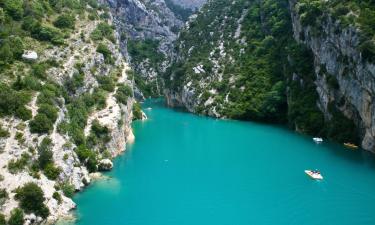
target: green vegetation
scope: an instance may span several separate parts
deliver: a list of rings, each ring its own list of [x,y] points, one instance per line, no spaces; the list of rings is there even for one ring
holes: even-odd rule
[[[373,63],[375,62],[375,38],[374,40],[375,32],[375,2],[372,0],[352,1],[354,0],[332,0],[328,1],[314,0],[299,0],[296,6],[296,10],[300,16],[302,24],[305,26],[311,26],[317,31],[327,18],[328,15],[339,22],[342,28],[350,26],[358,27],[360,29],[361,37],[361,42],[359,48],[361,50],[363,58],[364,59]],[[321,32],[314,32],[314,34],[321,34]]]
[[[40,216],[43,218],[47,218],[49,214],[49,209],[45,206],[44,201],[45,199],[43,191],[37,184],[33,183],[28,183],[23,186],[19,188],[16,189],[16,193],[15,197],[19,202],[20,207],[27,213],[36,213],[34,214]]]
[[[127,104],[127,102],[128,98],[132,96],[133,92],[130,86],[126,85],[127,84],[123,84],[119,86],[115,95],[117,101],[123,104]]]
[[[141,105],[137,102],[136,101],[133,105],[133,118],[134,120],[138,120],[142,119],[142,112]]]
[[[0,225],[6,225],[6,221],[5,217],[1,212],[0,214]]]
[[[39,167],[44,173],[48,179],[52,180],[56,180],[61,172],[61,169],[55,166],[54,164],[53,157],[53,153],[51,149],[52,141],[51,139],[47,137],[43,139],[41,143],[38,147],[38,163]]]
[[[24,223],[24,214],[22,210],[18,208],[16,208],[11,211],[11,215],[9,219],[7,224],[10,225],[23,225]]]
[[[8,198],[8,194],[6,190],[4,189],[0,189],[0,207],[5,203]],[[0,215],[0,219],[1,221],[1,216]],[[0,223],[1,225],[1,222]]]
[[[100,41],[106,38],[111,41],[114,42],[115,42],[114,32],[114,28],[108,24],[104,22],[102,22],[98,24],[96,28],[91,34],[91,39],[95,41]]]
[[[74,29],[75,23],[75,19],[72,15],[66,14],[61,14],[63,15],[59,15],[56,20],[55,20],[53,24],[57,27],[60,28],[67,28]]]
[[[52,197],[57,200],[60,205],[62,201],[62,198],[59,192],[54,192]]]
[[[165,57],[164,56],[163,54],[158,51],[159,43],[157,40],[148,39],[144,40],[128,40],[128,51],[134,63],[139,63],[146,59],[148,59],[149,60],[151,65],[155,68],[157,68],[157,64],[163,61]]]
[[[177,17],[178,18],[183,21],[187,21],[189,17],[193,12],[191,9],[182,7],[176,4],[171,0],[165,0],[165,2],[167,6]]]
[[[9,161],[7,166],[10,173],[15,174],[23,171],[30,161],[31,160],[31,156],[27,153],[23,153],[21,156],[21,158],[17,160],[11,160]]]
[[[60,183],[60,188],[66,197],[72,198],[75,192],[75,190],[74,186],[66,182],[61,184]]]
[[[111,52],[105,44],[100,43],[97,48],[97,52],[103,54],[105,61],[105,63],[110,64],[114,64],[114,59],[112,58],[112,54]]]
[[[31,111],[26,108],[25,105],[31,100],[31,96],[29,92],[25,91],[16,91],[12,89],[8,86],[4,84],[0,84],[0,116],[15,116],[21,119],[25,120],[29,120],[31,117]]]

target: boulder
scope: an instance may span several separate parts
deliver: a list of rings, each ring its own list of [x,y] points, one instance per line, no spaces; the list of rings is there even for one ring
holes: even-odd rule
[[[111,160],[109,159],[102,159],[101,161],[100,159],[99,166],[99,170],[102,171],[108,171],[112,169],[113,168],[113,164]]]
[[[38,59],[38,54],[34,51],[25,51],[23,55],[22,56],[23,59],[26,60],[30,61],[34,61]]]

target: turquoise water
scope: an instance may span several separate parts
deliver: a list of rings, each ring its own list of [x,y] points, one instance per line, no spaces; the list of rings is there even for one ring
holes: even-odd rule
[[[211,225],[276,225],[315,225],[319,224],[334,225],[356,225],[375,224],[375,164],[374,157],[366,152],[349,150],[333,143],[315,144],[310,137],[297,134],[284,128],[248,122],[222,121],[198,116],[165,108],[161,101],[153,101],[144,103],[144,108],[152,107],[152,110],[145,110],[150,120],[135,122],[133,126],[137,142],[128,146],[126,152],[115,160],[115,167],[108,175],[110,179],[95,182],[83,192],[76,195],[75,200],[78,205],[76,225]],[[304,169],[319,168],[326,179],[321,182],[311,180],[304,173]]]

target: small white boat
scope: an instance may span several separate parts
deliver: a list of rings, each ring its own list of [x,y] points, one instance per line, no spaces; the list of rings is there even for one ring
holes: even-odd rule
[[[305,170],[305,173],[311,178],[317,180],[323,180],[323,177],[320,172],[315,170],[316,171],[312,170]]]
[[[319,137],[314,137],[313,140],[314,142],[318,143],[318,144],[323,142],[323,139]]]
[[[151,109],[153,108],[150,107],[146,108],[146,110],[153,110]]]

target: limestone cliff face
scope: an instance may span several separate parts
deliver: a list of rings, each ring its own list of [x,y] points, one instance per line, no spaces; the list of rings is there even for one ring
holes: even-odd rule
[[[62,190],[57,188],[61,184],[72,185],[77,192],[90,183],[90,176],[84,160],[80,160],[77,153],[77,146],[70,133],[61,129],[61,124],[70,123],[68,104],[60,97],[58,107],[58,117],[51,132],[46,134],[38,134],[30,132],[30,121],[25,122],[14,117],[4,117],[0,119],[1,126],[8,131],[10,135],[0,138],[0,188],[6,190],[9,196],[0,207],[0,211],[8,217],[12,209],[18,206],[18,202],[14,199],[15,189],[29,182],[33,182],[42,188],[46,199],[44,203],[50,209],[50,216],[45,220],[32,214],[25,216],[27,224],[46,222],[53,222],[62,217],[70,216],[70,210],[75,208],[75,204],[70,198],[65,196]],[[65,46],[55,46],[38,53],[39,61],[48,60],[54,60],[62,64],[47,70],[47,76],[63,89],[66,81],[81,72],[83,79],[82,84],[69,99],[76,99],[83,95],[95,92],[100,85],[98,77],[107,77],[116,75],[114,90],[109,90],[105,96],[105,106],[88,112],[84,135],[86,139],[91,134],[93,121],[97,121],[100,125],[108,130],[109,139],[102,148],[106,148],[110,155],[105,155],[96,145],[89,150],[98,152],[96,160],[108,160],[124,151],[126,142],[134,140],[131,128],[131,124],[133,117],[132,111],[134,100],[131,96],[125,102],[117,100],[116,95],[119,86],[124,85],[132,87],[132,81],[128,79],[128,73],[129,67],[120,51],[119,35],[115,32],[113,41],[102,40],[101,44],[107,46],[112,58],[112,63],[106,63],[104,55],[97,51],[98,43],[90,40],[90,36],[100,22],[96,20],[80,19],[76,25],[77,29],[66,42]],[[19,160],[25,154],[30,156],[30,160],[37,161],[38,157],[37,150],[42,140],[47,137],[51,140],[50,150],[52,151],[54,164],[62,170],[56,180],[48,179],[45,174],[40,171],[35,174],[27,167],[20,171],[12,172],[9,168],[9,162]],[[37,100],[41,92],[36,92],[32,100],[26,107],[31,110],[34,118],[38,113],[38,105]],[[57,192],[62,196],[61,202],[52,196]],[[110,18],[105,22],[112,23],[112,19]],[[82,65],[79,69],[77,65]]]
[[[131,63],[132,67],[136,72],[146,83],[151,82],[155,83],[152,91],[157,95],[162,92],[159,88],[160,83],[156,81],[158,75],[164,72],[168,64],[173,53],[173,43],[177,36],[179,29],[183,26],[184,22],[177,18],[175,14],[168,8],[164,0],[159,0],[155,1],[149,0],[108,0],[111,9],[115,19],[115,24],[118,31],[121,35],[121,45],[123,53]],[[144,45],[145,40],[156,45],[146,50],[148,54],[156,55],[154,57],[137,57],[129,53],[128,45],[136,46],[135,42],[145,47],[151,47]]]
[[[317,32],[313,30],[310,26],[302,26],[301,19],[296,10],[297,0],[290,0],[290,7],[294,36],[297,41],[305,44],[313,51],[316,80],[316,89],[319,95],[319,107],[323,112],[327,120],[330,120],[332,116],[329,109],[331,105],[337,108],[348,118],[354,121],[359,129],[361,140],[361,144],[363,148],[371,151],[375,151],[375,104],[374,100],[375,88],[375,65],[370,63],[363,58],[359,50],[360,40],[360,31],[353,26],[343,28],[339,21],[335,21],[327,14],[321,24],[321,29]],[[337,81],[338,85],[334,87],[327,82],[328,76],[333,76]]]

